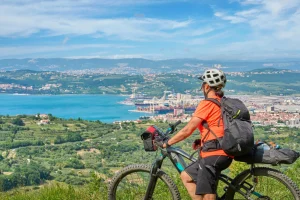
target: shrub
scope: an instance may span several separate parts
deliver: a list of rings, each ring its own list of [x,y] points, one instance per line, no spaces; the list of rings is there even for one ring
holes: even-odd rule
[[[26,125],[25,124],[22,119],[18,117],[18,118],[13,119],[11,123],[15,125],[22,126]]]

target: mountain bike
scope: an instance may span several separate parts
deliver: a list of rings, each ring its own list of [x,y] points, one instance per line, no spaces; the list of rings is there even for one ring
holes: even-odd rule
[[[181,199],[179,191],[173,180],[163,171],[161,169],[164,159],[169,158],[176,170],[180,173],[184,170],[187,165],[186,160],[190,162],[196,162],[198,158],[193,156],[197,151],[190,155],[181,149],[172,146],[165,149],[160,149],[161,153],[152,165],[140,164],[136,164],[130,165],[120,170],[112,179],[108,188],[108,199],[111,200],[142,200],[166,200],[168,199],[177,200]],[[219,200],[245,199],[250,200],[300,200],[300,191],[296,184],[288,177],[276,169],[265,167],[257,167],[253,164],[250,164],[250,168],[238,174],[235,178],[232,178],[223,173],[218,177],[219,187],[221,182],[223,182],[223,195],[216,198]],[[171,125],[165,133],[160,130],[160,136],[167,138],[169,134],[174,133],[179,122],[175,124]]]

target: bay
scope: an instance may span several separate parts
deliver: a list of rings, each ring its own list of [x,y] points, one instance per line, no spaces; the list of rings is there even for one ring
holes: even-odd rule
[[[54,116],[67,119],[71,118],[76,119],[79,117],[86,120],[99,120],[103,122],[110,123],[116,121],[133,120],[137,119],[141,116],[146,116],[147,114],[143,113],[131,112],[128,110],[134,110],[136,106],[125,105],[117,103],[120,102],[127,98],[126,96],[108,95],[18,95],[0,94],[0,115],[34,114],[34,115],[38,113],[43,114],[48,114],[50,113]]]

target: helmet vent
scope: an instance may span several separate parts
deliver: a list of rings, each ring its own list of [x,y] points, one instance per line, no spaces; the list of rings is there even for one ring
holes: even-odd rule
[[[211,78],[211,75],[207,75],[207,78]]]

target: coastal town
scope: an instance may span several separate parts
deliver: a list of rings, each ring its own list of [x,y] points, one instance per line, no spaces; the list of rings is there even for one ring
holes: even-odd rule
[[[243,101],[247,107],[251,115],[251,119],[254,126],[267,126],[272,125],[276,127],[282,127],[286,126],[291,127],[300,127],[300,97],[286,96],[264,96],[242,95],[230,95],[231,98],[237,98]],[[133,112],[144,112],[148,116],[144,116],[139,119],[134,122],[140,122],[145,119],[149,120],[158,121],[169,122],[171,123],[180,120],[183,122],[188,122],[191,118],[199,102],[205,98],[202,96],[195,96],[180,94],[181,93],[165,95],[169,92],[165,92],[163,97],[159,98],[145,99],[140,99],[133,95],[125,101],[120,103],[127,104],[133,104],[136,106],[136,110],[130,110]]]
[[[198,75],[210,66],[204,66],[196,68],[190,67],[183,70],[171,69],[166,73],[155,72],[144,73],[143,71],[133,72],[123,65],[117,68],[119,73],[112,68],[109,68],[102,72],[95,70],[83,71],[79,73],[75,73],[76,71],[59,72],[51,71],[36,71],[26,70],[4,71],[0,74],[0,93],[3,94],[113,94],[130,95],[133,87],[137,87],[137,92],[141,92],[153,97],[158,95],[162,95],[164,91],[173,90],[177,93],[196,95],[199,93]],[[299,87],[297,87],[297,83],[300,71],[295,70],[267,68],[248,71],[225,71],[228,81],[227,90],[227,94],[245,94],[274,95],[288,95],[299,94]],[[214,68],[227,68],[225,66],[215,63]]]

